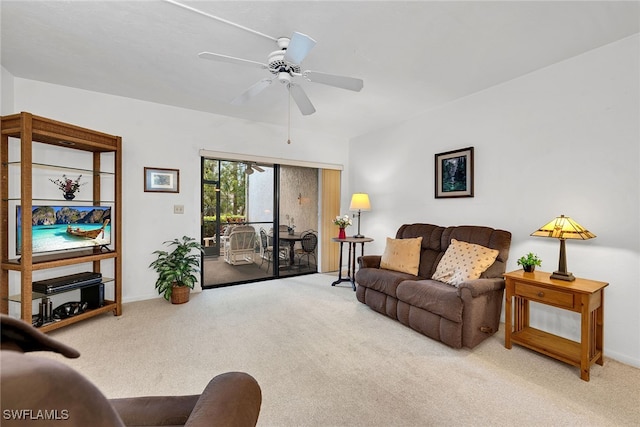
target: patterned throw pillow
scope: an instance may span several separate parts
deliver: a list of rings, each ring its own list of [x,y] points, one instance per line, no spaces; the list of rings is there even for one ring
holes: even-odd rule
[[[382,256],[380,266],[381,268],[391,270],[407,273],[417,276],[419,267],[422,236],[417,238],[397,239],[387,238],[385,250]]]
[[[482,246],[452,239],[450,244],[438,265],[432,279],[440,281],[456,286],[467,280],[472,280],[476,279],[493,264],[498,255],[499,251]]]

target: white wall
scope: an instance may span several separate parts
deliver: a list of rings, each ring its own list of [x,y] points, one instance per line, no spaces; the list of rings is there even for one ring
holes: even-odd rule
[[[13,88],[14,78],[4,67],[0,67],[0,114],[5,115],[13,113],[13,105],[14,101],[13,94]]]
[[[123,146],[123,301],[129,301],[158,297],[154,287],[156,276],[147,266],[153,260],[152,251],[162,247],[162,242],[184,235],[196,237],[200,236],[200,149],[300,160],[313,159],[318,162],[344,164],[347,160],[344,148],[349,142],[329,135],[312,134],[300,129],[295,130],[297,140],[290,145],[286,144],[287,128],[233,119],[226,117],[82,90],[13,77],[13,88],[13,108],[3,105],[3,113],[8,114],[23,111],[111,134],[123,136]],[[176,168],[180,170],[180,194],[148,193],[143,192],[143,169],[145,167]],[[184,215],[173,214],[173,204],[185,205]],[[5,75],[3,70],[3,95],[5,88]],[[54,163],[60,159],[46,159]]]
[[[505,229],[513,233],[508,270],[517,270],[516,259],[531,250],[543,259],[542,270],[557,270],[559,244],[558,240],[530,237],[530,233],[560,214],[570,216],[598,236],[588,241],[567,241],[568,270],[580,277],[609,282],[605,292],[605,355],[640,367],[640,203],[639,54],[639,35],[631,37],[421,114],[391,128],[353,139],[350,148],[350,187],[370,194],[372,211],[362,215],[363,233],[377,240],[366,248],[367,253],[382,253],[386,236],[393,236],[402,223],[422,222],[444,225],[476,224]],[[475,146],[475,198],[434,199],[434,153]],[[579,324],[573,314],[550,308],[537,306],[531,323],[573,339],[579,338]]]

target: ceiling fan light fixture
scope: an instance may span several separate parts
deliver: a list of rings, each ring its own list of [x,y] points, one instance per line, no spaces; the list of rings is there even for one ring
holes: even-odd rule
[[[289,85],[291,82],[291,76],[289,73],[285,72],[279,72],[278,75],[278,79],[281,84],[284,84]]]

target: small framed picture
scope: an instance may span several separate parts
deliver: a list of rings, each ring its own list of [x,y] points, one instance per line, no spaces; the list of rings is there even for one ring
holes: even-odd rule
[[[435,154],[435,198],[474,197],[474,161],[473,159],[474,147],[467,148],[441,153]]]
[[[144,167],[144,192],[156,192],[179,193],[179,169],[168,169]]]

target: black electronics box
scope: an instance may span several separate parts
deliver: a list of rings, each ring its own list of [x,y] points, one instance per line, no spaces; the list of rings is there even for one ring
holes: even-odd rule
[[[57,277],[33,282],[32,288],[34,292],[42,293],[49,295],[62,292],[66,292],[75,289],[95,284],[101,282],[102,278],[101,273],[91,272],[83,272],[65,276]]]
[[[104,283],[100,283],[93,286],[89,286],[81,289],[81,302],[88,302],[88,309],[93,309],[98,308],[104,306]]]

